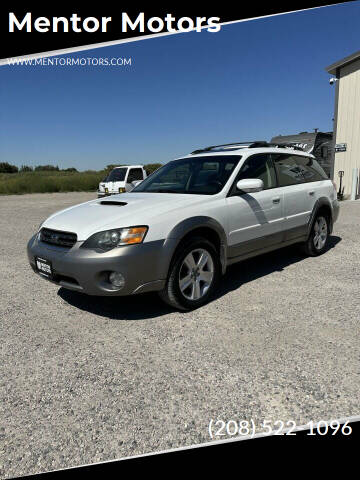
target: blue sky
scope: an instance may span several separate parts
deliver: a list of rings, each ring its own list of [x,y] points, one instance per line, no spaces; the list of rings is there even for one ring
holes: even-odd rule
[[[310,131],[316,127],[323,131],[332,131],[334,88],[329,85],[326,66],[359,49],[360,41],[360,1],[351,3],[224,26],[219,33],[189,33],[169,36],[77,53],[74,57],[132,57],[132,65],[127,67],[0,66],[0,160],[19,165],[53,164],[63,168],[74,166],[80,170],[102,168],[109,163],[162,163],[206,145],[253,139],[268,140],[275,135]]]

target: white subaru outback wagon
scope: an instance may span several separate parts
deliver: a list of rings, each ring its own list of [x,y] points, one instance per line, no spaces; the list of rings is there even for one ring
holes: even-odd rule
[[[194,309],[208,302],[214,293],[228,265],[251,257],[296,243],[301,245],[308,255],[316,256],[326,251],[328,239],[340,211],[335,187],[311,154],[305,153],[298,148],[260,142],[249,142],[206,147],[182,158],[169,162],[148,177],[131,192],[86,202],[55,213],[45,220],[28,244],[28,257],[33,270],[47,279],[65,288],[92,295],[129,295],[156,290],[166,302],[181,310]]]

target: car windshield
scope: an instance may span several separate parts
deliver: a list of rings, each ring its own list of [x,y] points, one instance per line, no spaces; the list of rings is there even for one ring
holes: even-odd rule
[[[211,156],[192,157],[171,161],[156,171],[131,191],[133,192],[146,192],[211,195],[218,193],[222,190],[241,157],[236,155]]]
[[[126,173],[128,169],[126,168],[115,168],[117,169],[113,169],[110,173],[105,179],[104,181],[106,182],[113,181],[111,182],[118,181],[124,181],[125,179]]]

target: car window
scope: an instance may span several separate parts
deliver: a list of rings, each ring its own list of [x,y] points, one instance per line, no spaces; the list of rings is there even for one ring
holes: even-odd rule
[[[175,185],[184,189],[190,174],[190,163],[180,163],[174,166],[174,168],[164,170],[163,174],[158,176],[157,181],[154,185],[167,185],[165,184]]]
[[[306,182],[320,181],[328,178],[328,177],[320,165],[313,158],[307,157],[297,156],[296,159],[297,164],[301,166],[302,170],[302,173],[304,177]]]
[[[128,177],[128,183],[139,180],[143,180],[143,172],[141,168],[131,168]]]
[[[237,183],[239,180],[251,178],[254,179],[261,179],[264,184],[264,189],[268,189],[273,188],[277,186],[275,170],[269,154],[257,154],[248,158],[244,163],[236,180]]]
[[[273,154],[272,158],[274,162],[279,182],[279,186],[286,186],[299,184],[304,183],[305,179],[303,173],[306,171],[303,165],[298,160],[299,156],[288,154]]]
[[[109,182],[110,181],[121,181],[125,180],[125,176],[127,171],[127,168],[125,167],[123,168],[116,168],[112,170],[108,176],[105,181]]]
[[[140,192],[155,192],[210,195],[218,193],[223,189],[231,174],[241,158],[239,155],[207,155],[198,157],[194,156],[169,162],[148,177],[132,191],[133,193]]]

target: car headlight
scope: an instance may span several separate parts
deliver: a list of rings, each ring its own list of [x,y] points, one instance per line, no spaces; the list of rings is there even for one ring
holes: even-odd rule
[[[87,239],[82,246],[82,248],[86,248],[99,249],[107,251],[119,246],[142,243],[148,230],[148,226],[136,226],[126,228],[114,229],[96,233]]]

